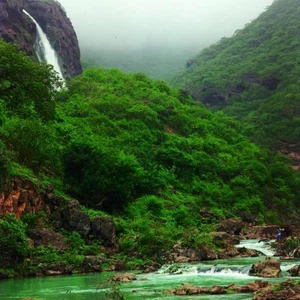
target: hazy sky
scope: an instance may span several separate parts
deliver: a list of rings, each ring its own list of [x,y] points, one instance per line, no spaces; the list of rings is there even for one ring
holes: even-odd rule
[[[65,9],[75,28],[81,45],[93,47],[107,47],[142,48],[153,44],[158,45],[162,43],[172,45],[190,45],[194,47],[198,45],[209,44],[225,36],[231,36],[235,30],[243,28],[245,24],[256,18],[274,0],[59,0]]]

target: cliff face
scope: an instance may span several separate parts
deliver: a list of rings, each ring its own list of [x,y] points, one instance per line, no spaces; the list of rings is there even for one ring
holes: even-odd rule
[[[34,51],[33,46],[35,40],[36,34],[36,29],[34,23],[30,20],[24,16],[23,10],[23,0],[0,0],[0,35],[5,41],[10,42],[16,42],[20,45],[20,49],[26,52],[30,55],[34,55]]]
[[[35,55],[33,47],[36,36],[36,25],[23,12],[23,8],[39,23],[43,30],[47,35],[54,49],[56,50],[63,73],[66,78],[80,74],[83,71],[80,63],[80,51],[76,34],[70,20],[61,5],[56,0],[0,0],[0,37],[9,42],[16,42],[20,45],[20,49],[25,51],[30,55]]]

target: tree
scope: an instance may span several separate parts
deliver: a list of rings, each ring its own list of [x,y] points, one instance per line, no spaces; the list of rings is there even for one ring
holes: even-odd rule
[[[17,45],[13,44],[9,44],[0,39],[0,98],[5,102],[7,109],[21,116],[27,117],[32,115],[36,115],[46,120],[53,118],[55,109],[53,97],[61,83],[57,74],[50,65],[34,62],[32,58],[19,51]]]
[[[22,262],[29,252],[28,242],[27,242],[25,233],[26,227],[21,220],[16,219],[15,215],[11,214],[6,214],[4,219],[0,219],[0,265],[4,266],[4,267],[8,266]]]

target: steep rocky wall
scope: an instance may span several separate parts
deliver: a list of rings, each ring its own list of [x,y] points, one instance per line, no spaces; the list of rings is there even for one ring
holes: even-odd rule
[[[23,0],[0,0],[0,37],[9,42],[16,42],[20,45],[20,49],[24,51],[30,55],[35,55],[33,47],[36,35],[36,28],[33,22],[24,16],[23,10]]]
[[[0,218],[6,213],[14,213],[19,218],[25,213],[36,213],[43,210],[44,200],[36,186],[32,182],[24,180],[14,179],[10,188],[8,188],[4,191],[0,192]]]
[[[24,0],[24,7],[29,13],[39,24],[47,35],[52,45],[58,54],[61,66],[65,77],[75,76],[81,73],[82,69],[80,61],[80,51],[76,34],[70,20],[67,16],[65,11],[58,1],[52,0]]]

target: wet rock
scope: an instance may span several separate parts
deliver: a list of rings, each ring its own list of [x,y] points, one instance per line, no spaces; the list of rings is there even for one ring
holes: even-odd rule
[[[175,258],[175,262],[178,263],[188,263],[190,260],[190,258],[183,256],[179,256]]]
[[[300,286],[299,282],[291,281],[293,280],[290,280],[283,282],[276,285],[270,285],[256,292],[255,293],[253,299],[256,300],[295,300],[300,299]]]
[[[267,257],[265,260],[257,262],[254,264],[252,266],[249,272],[249,275],[253,276],[257,276],[269,278],[273,278],[278,277],[281,272],[280,266],[280,262],[277,260],[276,259]]]
[[[219,245],[223,244],[224,246],[227,244],[236,245],[234,244],[239,244],[239,238],[235,235],[230,234],[226,232],[218,231],[220,232],[211,232],[210,235],[213,239],[213,243],[217,245]]]
[[[121,274],[122,273],[118,273],[114,275],[110,280],[111,281],[125,283],[132,282],[130,281],[136,280],[136,278],[135,274],[131,273],[127,273]]]
[[[167,291],[168,293],[180,296],[189,295],[206,294],[217,295],[228,294],[233,292],[236,293],[252,293],[256,291],[258,291],[271,285],[269,283],[265,281],[257,280],[257,281],[250,283],[245,284],[247,285],[242,286],[238,286],[234,284],[233,284],[226,286],[220,286],[216,285],[211,288],[205,287],[199,287],[188,283],[184,283],[179,287],[175,289],[169,290]]]
[[[300,275],[300,265],[295,265],[297,266],[294,266],[290,269],[288,271],[292,277],[299,277]]]
[[[160,264],[155,262],[150,262],[152,263],[148,263],[144,265],[143,269],[143,273],[148,273],[155,272],[160,269],[161,265]]]
[[[300,246],[299,246],[294,250],[293,255],[293,257],[296,258],[300,258]]]
[[[266,226],[255,226],[249,227],[246,233],[245,232],[245,237],[249,239],[274,239],[276,238],[278,226],[276,225],[268,225]]]
[[[105,261],[103,257],[101,256],[86,256],[80,267],[80,272],[85,273],[102,272],[102,265],[104,262]]]

